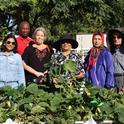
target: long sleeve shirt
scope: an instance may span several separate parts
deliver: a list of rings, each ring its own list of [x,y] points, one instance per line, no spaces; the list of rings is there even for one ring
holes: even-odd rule
[[[0,52],[0,87],[7,85],[9,85],[13,87],[14,88],[20,85],[21,84],[23,84],[25,87],[25,81],[24,70],[21,56],[19,54],[11,52],[7,55],[6,55],[2,52]]]
[[[114,73],[116,74],[116,73],[120,74],[118,73],[124,73],[124,51],[122,48],[123,51],[120,51],[120,49],[115,49],[115,53],[113,53],[114,69]]]
[[[90,81],[93,85],[93,86],[100,87],[104,87],[111,88],[115,86],[114,75],[114,69],[112,55],[107,49],[108,48],[104,48],[101,52],[96,62],[92,67],[90,70],[86,70],[87,68],[87,67],[89,60],[90,51],[89,50],[88,54],[85,59],[84,66],[86,73],[86,80]]]

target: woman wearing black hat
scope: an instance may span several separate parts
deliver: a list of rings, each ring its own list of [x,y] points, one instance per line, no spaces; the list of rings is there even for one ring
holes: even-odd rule
[[[113,30],[109,30],[108,35],[108,44],[110,48],[110,50],[113,56],[114,66],[114,70],[115,80],[117,87],[118,92],[123,91],[124,93],[124,36],[123,32],[122,32],[117,29],[111,29]]]
[[[52,65],[54,66],[56,64],[62,65],[63,64],[69,60],[72,60],[76,65],[76,70],[77,72],[76,79],[82,79],[83,77],[83,68],[81,58],[78,53],[73,49],[76,49],[78,46],[78,42],[72,38],[73,37],[69,34],[68,34],[61,36],[59,40],[56,42],[55,42],[54,46],[57,51],[57,52],[52,55]],[[69,78],[70,76],[71,75],[67,72],[63,72],[63,76],[66,78]]]

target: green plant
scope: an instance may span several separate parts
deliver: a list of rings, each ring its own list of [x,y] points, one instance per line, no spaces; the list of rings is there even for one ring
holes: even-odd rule
[[[81,121],[82,120],[84,121],[89,119],[92,117],[96,120],[100,121],[108,119],[123,124],[124,122],[123,116],[124,106],[124,95],[122,94],[117,94],[116,89],[109,89],[92,87],[88,82],[85,82],[85,87],[83,88],[83,92],[80,92],[80,88],[84,83],[84,81],[77,81],[74,77],[74,73],[75,75],[74,69],[72,69],[69,71],[73,70],[72,77],[73,78],[63,78],[62,73],[61,75],[61,70],[65,69],[69,70],[70,68],[67,64],[70,64],[72,68],[74,68],[73,64],[74,63],[69,62],[63,67],[58,65],[50,70],[50,76],[55,76],[59,77],[57,84],[52,84],[56,86],[51,87],[51,85],[45,85],[45,83],[51,83],[49,82],[44,82],[44,84],[40,85],[40,86],[34,83],[31,84],[27,87],[20,86],[16,89],[14,89],[9,86],[4,87],[0,88],[0,122],[4,122],[7,118],[12,118],[12,119],[17,121],[21,121],[25,123],[29,123],[30,122],[38,124],[38,123],[43,121],[48,123],[49,124],[72,124],[77,120]]]

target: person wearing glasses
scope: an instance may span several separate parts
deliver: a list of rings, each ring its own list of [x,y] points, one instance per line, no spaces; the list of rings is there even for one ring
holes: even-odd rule
[[[23,64],[21,56],[17,53],[17,42],[15,36],[11,34],[8,34],[4,39],[1,46],[0,51],[0,87],[6,86],[8,85],[12,87],[12,88],[16,88],[20,85],[23,84],[25,87],[25,80]]]
[[[117,92],[123,92],[124,94],[124,32],[122,31],[120,30],[122,29],[111,29],[110,31],[109,29],[107,36],[109,48],[113,56],[114,68],[114,74],[117,90]]]
[[[52,64],[51,67],[53,67],[57,65],[59,65],[59,66],[64,64],[64,63],[69,61],[70,60],[75,63],[76,67],[76,71],[75,78],[78,80],[82,80],[84,75],[83,73],[84,71],[83,67],[83,63],[81,59],[81,56],[77,53],[75,49],[78,47],[78,42],[74,39],[73,38],[72,34],[68,33],[63,35],[54,43],[54,46],[57,51],[52,55],[51,60]],[[63,71],[62,74],[64,78],[68,78],[68,79],[72,78],[72,74],[68,71]],[[53,77],[53,83],[57,83],[58,79],[59,78],[54,77],[56,78]]]

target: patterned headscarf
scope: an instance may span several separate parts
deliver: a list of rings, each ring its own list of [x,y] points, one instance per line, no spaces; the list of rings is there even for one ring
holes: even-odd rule
[[[96,62],[99,56],[102,49],[103,49],[104,43],[104,34],[101,32],[96,32],[94,33],[93,34],[92,41],[93,41],[95,36],[98,35],[100,35],[102,39],[102,45],[98,48],[94,46],[91,48],[90,53],[89,62],[87,68],[88,71]]]

